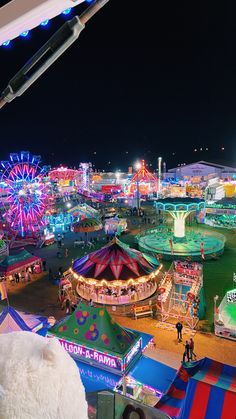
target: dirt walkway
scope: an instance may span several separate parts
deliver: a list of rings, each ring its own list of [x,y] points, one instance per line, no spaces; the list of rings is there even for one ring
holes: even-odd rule
[[[119,316],[114,316],[120,325],[124,326],[154,335],[154,339],[156,344],[156,349],[148,349],[147,354],[157,360],[175,368],[179,365],[182,359],[183,351],[183,343],[178,343],[175,330],[165,330],[162,328],[157,327],[157,321],[149,318],[145,318],[136,320]],[[225,339],[219,338],[212,334],[205,334],[198,332],[194,335],[195,347],[195,352],[199,358],[208,357],[224,363],[236,366],[236,342]],[[183,342],[191,337],[191,333],[187,333],[183,328]]]

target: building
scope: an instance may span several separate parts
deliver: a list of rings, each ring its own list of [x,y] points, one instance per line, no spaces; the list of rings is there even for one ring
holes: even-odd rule
[[[176,167],[169,170],[165,175],[166,178],[176,178],[183,179],[196,178],[200,178],[203,182],[203,180],[207,181],[208,179],[213,178],[219,177],[221,179],[232,179],[232,178],[236,179],[236,167],[232,167],[208,162],[204,161],[198,161],[198,162],[185,165],[185,164]]]

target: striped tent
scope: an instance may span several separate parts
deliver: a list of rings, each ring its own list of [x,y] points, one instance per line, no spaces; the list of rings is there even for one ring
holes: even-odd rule
[[[169,415],[173,418],[184,419],[206,419],[210,418],[219,419],[236,419],[236,368],[207,358],[205,358],[200,361],[189,364],[184,364],[179,370],[167,393],[161,399],[157,404],[156,407]]]
[[[125,281],[131,278],[136,279],[143,276],[146,276],[157,270],[159,263],[156,259],[146,255],[136,250],[130,248],[116,237],[110,243],[98,250],[88,254],[81,258],[74,261],[72,267],[74,273],[81,275],[85,278],[92,278],[99,281],[105,278],[108,281],[122,280]]]
[[[8,333],[18,331],[26,331],[35,332],[42,328],[44,325],[46,318],[33,315],[22,312],[17,311],[8,305],[0,314],[0,334],[4,333]]]

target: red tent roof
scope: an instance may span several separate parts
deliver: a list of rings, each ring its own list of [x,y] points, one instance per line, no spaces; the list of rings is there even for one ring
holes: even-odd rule
[[[41,258],[35,256],[25,250],[21,250],[20,252],[17,252],[11,255],[6,257],[2,263],[0,265],[0,274],[5,275],[9,275],[17,271],[24,269],[24,268],[33,264],[41,261]]]
[[[120,280],[127,280],[131,278],[135,279],[149,274],[155,271],[158,267],[159,263],[154,259],[149,258],[139,251],[130,248],[115,237],[110,243],[99,250],[91,253],[75,261],[72,266],[74,272],[86,278],[93,278],[98,280],[105,279],[109,281]]]

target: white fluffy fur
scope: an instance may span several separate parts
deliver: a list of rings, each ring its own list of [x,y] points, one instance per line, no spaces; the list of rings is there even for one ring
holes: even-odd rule
[[[15,332],[7,334],[0,335],[0,419],[87,419],[87,404],[85,398],[85,392],[80,377],[78,369],[73,360],[55,339],[48,339],[29,332]]]

